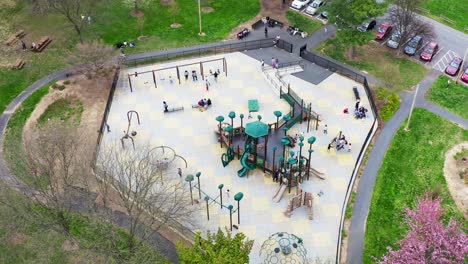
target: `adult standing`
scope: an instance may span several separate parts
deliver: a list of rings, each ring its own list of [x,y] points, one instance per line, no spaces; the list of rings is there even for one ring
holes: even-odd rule
[[[164,100],[163,102],[164,112],[168,112],[168,105]]]
[[[266,25],[264,30],[265,36],[265,38],[268,38],[268,28]]]
[[[185,79],[187,82],[189,75],[189,73],[186,69],[184,73]]]

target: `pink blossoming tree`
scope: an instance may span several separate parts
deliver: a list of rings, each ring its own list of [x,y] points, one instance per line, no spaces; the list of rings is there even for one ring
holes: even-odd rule
[[[384,264],[424,264],[428,263],[447,264],[454,264],[463,263],[468,257],[468,236],[463,232],[460,224],[451,219],[446,227],[440,219],[443,213],[443,209],[440,203],[441,199],[431,199],[428,194],[419,198],[416,210],[406,209],[405,212],[406,216],[405,221],[409,226],[409,230],[404,238],[398,242],[400,249],[394,250],[388,246],[388,253],[377,263]]]

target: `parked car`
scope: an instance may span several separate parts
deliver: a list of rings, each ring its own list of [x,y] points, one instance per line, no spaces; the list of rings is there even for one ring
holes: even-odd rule
[[[294,0],[291,5],[293,8],[297,9],[301,9],[307,5],[310,1],[311,0]]]
[[[411,56],[415,55],[416,52],[422,44],[422,36],[417,35],[413,37],[407,43],[404,48],[404,53]]]
[[[375,27],[376,23],[376,20],[372,19],[368,20],[370,21],[363,22],[359,27],[358,25],[357,30],[361,32],[365,32],[369,30],[371,30]]]
[[[391,48],[396,49],[399,47],[401,39],[401,35],[400,32],[396,31],[391,35],[391,36],[389,40],[387,41],[386,45]]]
[[[315,0],[310,4],[309,4],[305,10],[305,13],[312,15],[315,15],[320,7],[324,4],[324,1],[320,0]]]
[[[454,58],[453,58],[449,65],[446,67],[445,72],[447,74],[453,76],[457,75],[457,74],[460,69],[460,67],[462,63],[462,58],[456,57]]]
[[[468,69],[467,67],[461,77],[461,80],[466,83],[468,83]]]
[[[393,28],[393,25],[389,23],[384,23],[379,26],[376,35],[376,40],[382,40],[388,37],[388,36],[391,32]]]
[[[329,15],[327,11],[322,11],[320,14],[321,17],[325,19],[328,19],[328,15]]]
[[[438,49],[438,44],[435,42],[429,42],[423,49],[423,50],[420,55],[420,58],[425,61],[432,61],[433,56],[437,53]]]

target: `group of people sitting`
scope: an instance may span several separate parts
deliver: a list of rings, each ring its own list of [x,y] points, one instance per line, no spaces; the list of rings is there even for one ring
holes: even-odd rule
[[[249,28],[244,28],[242,31],[237,34],[237,39],[241,40],[242,39],[248,36],[250,32],[248,29]]]
[[[307,33],[303,31],[301,31],[298,27],[294,26],[289,26],[287,30],[288,32],[289,30],[290,35],[294,36],[294,35],[298,34],[303,38],[305,38],[307,35]]]
[[[204,99],[200,99],[197,104],[198,104],[199,107],[204,107],[206,109],[213,104],[212,103],[212,102],[210,98],[206,99],[206,98]]]
[[[136,45],[134,41],[129,42],[125,41],[123,42],[118,42],[116,45],[117,48],[120,49],[127,47],[135,47]]]
[[[336,140],[336,150],[339,150],[344,149],[345,146],[349,144],[348,143],[346,139],[344,133],[340,138]]]
[[[277,23],[279,22],[272,19],[271,20],[269,16],[261,18],[263,23],[264,23],[265,27],[273,27],[277,25],[281,26],[280,23]]]
[[[355,110],[354,114],[355,118],[360,119],[362,118],[366,118],[366,113],[368,110],[362,106],[361,106],[356,109]]]

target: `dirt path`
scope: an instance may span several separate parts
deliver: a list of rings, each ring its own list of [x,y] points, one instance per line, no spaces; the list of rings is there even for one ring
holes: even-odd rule
[[[269,16],[274,19],[283,22],[285,27],[289,25],[286,17],[286,13],[292,1],[293,0],[286,0],[284,6],[281,0],[261,0],[261,9],[259,13],[253,18],[243,23],[242,23],[232,30],[230,34],[228,35],[227,39],[235,39],[238,32],[245,28],[249,28],[250,30],[251,25],[258,21],[263,17]]]
[[[468,169],[468,160],[463,161],[461,160],[458,161],[454,159],[454,155],[460,152],[463,148],[468,149],[468,142],[464,142],[458,145],[457,145],[447,152],[445,157],[444,170],[444,175],[446,179],[448,188],[452,197],[454,200],[458,208],[463,212],[466,218],[468,215],[468,187],[466,183],[465,185],[464,178],[460,178],[460,171]],[[464,158],[468,159],[468,157]]]

